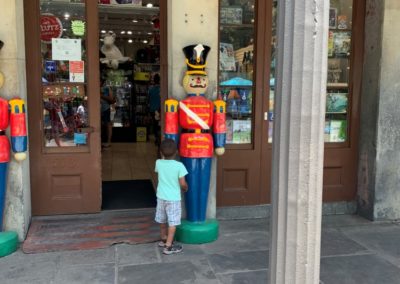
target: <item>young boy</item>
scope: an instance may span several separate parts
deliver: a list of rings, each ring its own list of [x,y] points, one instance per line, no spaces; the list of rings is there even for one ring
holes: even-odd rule
[[[189,189],[188,188],[185,177],[188,173],[184,165],[180,162],[174,160],[177,152],[177,148],[175,142],[171,139],[165,139],[160,146],[160,152],[162,159],[157,159],[155,167],[155,172],[158,173],[157,202],[155,221],[160,224],[160,229],[161,241],[159,242],[159,246],[164,247],[163,253],[167,255],[182,252],[182,245],[174,244],[173,241],[177,225],[180,225],[181,221],[181,190],[185,192]]]

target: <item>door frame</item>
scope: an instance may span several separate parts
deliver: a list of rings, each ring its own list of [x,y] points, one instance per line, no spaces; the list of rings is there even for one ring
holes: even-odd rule
[[[90,135],[89,147],[59,147],[55,149],[45,148],[43,144],[42,115],[43,111],[42,100],[42,59],[40,55],[41,50],[40,33],[40,0],[23,0],[25,22],[25,40],[27,44],[25,52],[26,60],[26,78],[28,94],[27,99],[29,131],[31,185],[32,215],[45,215],[101,212],[101,189],[102,173],[101,169],[100,110],[100,96],[91,95],[89,103],[89,124],[95,130]],[[84,202],[83,207],[77,211],[55,213],[51,211],[39,209],[39,205],[47,201],[48,196],[40,196],[38,189],[45,183],[50,183],[50,174],[44,178],[38,174],[42,167],[41,160],[42,155],[52,156],[55,163],[65,166],[70,156],[83,155],[94,155],[95,159],[94,170],[88,173],[95,180],[90,186],[98,189],[91,192],[88,202]],[[99,46],[98,0],[86,0],[85,4],[86,22],[86,31],[85,44],[87,57],[85,62],[86,76],[86,91],[88,95],[100,93]],[[162,102],[166,100],[168,88],[168,77],[167,8],[167,1],[160,1],[160,54],[161,98]]]

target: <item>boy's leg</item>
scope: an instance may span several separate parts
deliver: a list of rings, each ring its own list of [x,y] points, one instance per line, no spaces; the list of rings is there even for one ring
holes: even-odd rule
[[[166,223],[162,223],[161,225],[160,223],[160,236],[161,240],[163,240],[167,241],[167,235],[168,237],[167,229],[167,225]]]
[[[166,242],[166,246],[168,247],[172,245],[174,238],[176,230],[176,226],[169,226],[168,229],[168,234]]]

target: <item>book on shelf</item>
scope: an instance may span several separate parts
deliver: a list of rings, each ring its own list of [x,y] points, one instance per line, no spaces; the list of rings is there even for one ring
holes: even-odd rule
[[[231,144],[233,141],[233,120],[229,119],[227,120],[226,121],[226,142],[227,144]]]
[[[347,112],[348,100],[348,94],[346,93],[328,93],[326,99],[326,113],[345,113]]]
[[[233,45],[229,43],[222,43],[221,41],[220,46],[220,53],[219,51],[220,57],[220,61],[219,59],[220,66],[220,70],[223,71],[236,71],[236,67],[235,56],[234,52]]]
[[[334,56],[334,33],[331,31],[329,31],[328,38],[328,56],[330,57]]]
[[[324,134],[324,138],[325,142],[345,142],[347,138],[347,121],[345,120],[326,120],[325,123]]]
[[[348,23],[347,16],[345,15],[339,15],[337,18],[337,28],[340,29],[348,29]]]
[[[233,131],[232,138],[232,143],[239,144],[247,143],[251,143],[251,120],[232,120],[233,124],[232,125],[232,133]]]
[[[336,56],[346,56],[349,54],[351,47],[351,32],[345,31],[341,31],[339,32],[334,32],[334,52]]]

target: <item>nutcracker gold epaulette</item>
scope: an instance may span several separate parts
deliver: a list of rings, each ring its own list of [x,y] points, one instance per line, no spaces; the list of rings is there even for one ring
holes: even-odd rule
[[[179,104],[177,100],[173,99],[169,99],[165,101],[165,111],[168,112],[177,112],[178,110],[178,104]]]
[[[214,102],[215,108],[215,112],[218,113],[225,113],[226,111],[226,102],[222,100],[217,100],[215,101]]]
[[[15,99],[11,99],[9,102],[10,107],[11,105],[11,113],[25,113],[25,105],[24,100],[17,98]]]

